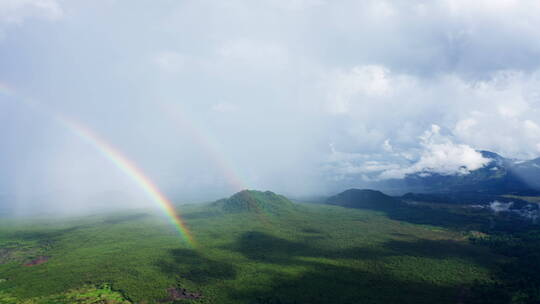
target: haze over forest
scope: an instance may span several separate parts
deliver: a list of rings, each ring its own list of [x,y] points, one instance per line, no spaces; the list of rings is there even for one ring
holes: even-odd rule
[[[165,1],[159,6],[143,1],[120,1],[0,0],[0,206],[9,204],[23,213],[34,207],[56,210],[84,210],[113,204],[134,207],[152,205],[138,186],[106,152],[114,150],[136,167],[173,202],[193,202],[214,200],[244,189],[267,189],[295,197],[325,195],[376,181],[397,178],[427,170],[444,175],[465,174],[489,164],[479,150],[492,151],[510,159],[532,159],[540,156],[540,28],[539,1],[484,0],[480,1],[327,1],[323,0],[263,1]]]

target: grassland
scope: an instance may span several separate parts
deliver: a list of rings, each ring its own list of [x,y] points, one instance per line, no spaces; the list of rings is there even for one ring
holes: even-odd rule
[[[419,214],[412,220],[384,212],[314,204],[296,204],[275,209],[235,210],[231,212],[218,203],[211,205],[185,205],[178,208],[197,245],[191,248],[163,216],[150,212],[137,212],[89,216],[69,219],[2,219],[0,225],[0,303],[156,303],[458,303],[472,284],[494,284],[493,270],[506,259],[490,252],[487,247],[471,244],[465,233],[447,225],[436,225],[427,220],[419,222]],[[171,286],[203,295],[197,299],[172,299],[167,291]],[[45,263],[28,267],[23,264],[40,257],[48,257]]]

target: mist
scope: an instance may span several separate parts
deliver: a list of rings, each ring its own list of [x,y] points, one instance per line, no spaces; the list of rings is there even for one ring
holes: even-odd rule
[[[65,121],[72,121],[90,131],[138,169],[173,203],[191,203],[215,200],[243,189],[270,190],[294,197],[324,195],[352,186],[360,187],[373,179],[400,178],[428,167],[445,174],[473,170],[486,163],[477,150],[488,150],[516,159],[531,159],[540,155],[540,20],[535,17],[540,5],[535,1],[446,1],[335,1],[313,0],[279,1],[164,1],[159,4],[140,1],[0,0],[0,208],[24,214],[32,211],[87,212],[109,208],[155,207],[131,176]]]

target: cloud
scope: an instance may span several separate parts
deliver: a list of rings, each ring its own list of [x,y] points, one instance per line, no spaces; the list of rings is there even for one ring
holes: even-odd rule
[[[532,221],[536,223],[540,216],[540,212],[537,205],[533,204],[527,204],[518,208],[514,208],[514,202],[506,202],[492,201],[486,208],[497,214],[503,212],[510,212],[519,216],[527,219]]]
[[[454,0],[432,1],[341,0],[249,1],[171,1],[158,5],[122,0],[104,2],[86,1],[0,1],[0,30],[9,28],[12,39],[3,40],[0,80],[29,98],[39,99],[46,108],[57,109],[88,125],[125,152],[167,192],[209,196],[208,188],[226,195],[229,174],[222,169],[224,162],[246,187],[259,187],[281,192],[319,192],[340,190],[347,185],[360,186],[362,181],[431,170],[445,174],[462,174],[483,164],[475,150],[490,150],[511,158],[530,158],[540,156],[540,19],[539,1],[476,1]],[[0,163],[6,172],[0,179],[0,188],[11,189],[2,180],[10,180],[24,164],[21,153],[44,163],[40,179],[59,182],[64,178],[72,180],[86,171],[56,170],[46,158],[32,154],[46,142],[66,142],[52,122],[30,123],[24,110],[11,115],[0,102],[0,135],[7,148],[0,150]],[[62,26],[35,27],[36,21],[62,19]],[[24,171],[20,189],[32,183],[31,171]],[[61,160],[79,156],[67,150],[56,155]],[[59,174],[52,179],[47,176],[52,169]],[[204,153],[211,141],[214,152]]]
[[[451,13],[458,16],[462,16],[470,13],[475,14],[489,12],[493,14],[503,14],[509,11],[513,11],[523,9],[523,4],[521,1],[513,0],[496,0],[492,1],[488,0],[482,0],[473,2],[462,0],[445,0],[447,1],[442,1],[443,5],[449,9]],[[535,5],[535,2],[525,1],[526,5]]]
[[[269,6],[284,10],[297,11],[301,11],[322,5],[327,1],[319,0],[292,0],[288,1],[274,0],[267,0],[265,1]]]
[[[531,137],[529,138],[538,139],[540,136],[540,126],[536,123],[530,120],[526,120],[523,122],[523,126],[524,128],[526,133],[525,135]]]
[[[27,19],[43,19],[51,21],[60,19],[64,13],[58,1],[54,0],[0,0],[0,40],[4,38],[8,29],[22,25]]]
[[[482,77],[497,70],[508,69],[516,69],[534,70],[539,66],[540,61],[529,56],[539,53],[538,32],[534,30],[540,25],[534,16],[540,9],[540,5],[535,0],[519,1],[498,1],[484,5],[484,1],[463,1],[459,0],[439,1],[378,1],[347,1],[325,7],[331,16],[337,20],[329,26],[342,37],[350,52],[344,51],[340,61],[349,64],[358,64],[358,58],[368,58],[369,62],[383,63],[392,69],[430,75],[442,72],[456,71],[472,77]]]
[[[186,59],[183,55],[177,52],[171,51],[163,51],[156,53],[153,59],[154,63],[163,71],[168,72],[175,72],[180,70],[184,67]]]
[[[390,78],[390,71],[383,66],[377,65],[368,65],[364,66],[358,66],[353,68],[348,71],[344,71],[338,70],[331,75],[330,84],[332,86],[328,97],[330,102],[330,111],[338,114],[348,112],[350,104],[354,98],[374,98],[388,96],[395,85],[395,80]]]
[[[436,77],[426,78],[418,75],[395,72],[383,66],[358,66],[346,72],[328,73],[323,79],[327,81],[325,107],[331,115],[340,114],[336,119],[343,129],[341,134],[347,134],[351,136],[335,135],[344,140],[334,140],[336,147],[342,150],[365,152],[376,147],[388,148],[383,141],[388,140],[402,149],[418,146],[417,136],[432,124],[436,124],[449,131],[456,142],[461,142],[477,149],[494,151],[508,157],[525,158],[535,157],[540,137],[534,125],[539,125],[540,97],[538,89],[540,82],[540,72],[499,71],[489,74],[486,79],[476,80],[454,73],[442,74]]]
[[[323,167],[323,169],[330,175],[330,179],[337,181],[355,179],[359,177],[364,181],[369,181],[377,179],[377,176],[382,172],[392,170],[398,170],[401,168],[400,164],[389,161],[383,154],[371,154],[355,153],[339,151],[335,148],[334,144],[330,144],[330,154]]]
[[[0,25],[6,26],[7,25],[20,25],[28,18],[42,18],[50,20],[56,20],[63,16],[63,11],[59,3],[55,0],[2,0],[0,3]]]
[[[289,61],[289,55],[287,49],[276,43],[264,41],[259,41],[248,39],[236,39],[225,42],[218,48],[217,53],[223,61],[234,64],[238,66],[256,69],[260,68],[265,69],[279,69],[285,67]]]
[[[389,152],[393,152],[393,148],[391,144],[390,145],[390,140],[388,139],[386,139],[383,144],[383,147],[382,147],[384,151]]]
[[[409,174],[420,173],[435,173],[443,175],[466,174],[473,170],[479,169],[491,161],[470,146],[463,144],[455,144],[447,137],[440,135],[440,127],[436,125],[432,125],[430,130],[426,131],[419,139],[423,150],[420,155],[419,160],[410,166],[402,168],[386,170],[380,174],[380,178],[384,179],[391,178],[402,178]]]
[[[540,83],[540,73],[537,71],[530,73],[511,71],[500,71],[495,73],[487,80],[472,82],[464,86],[460,99],[469,103],[462,102],[459,109],[454,110],[456,113],[455,117],[456,121],[453,127],[449,125],[457,139],[471,144],[478,148],[496,151],[506,156],[521,158],[531,158],[538,154],[535,147],[540,141],[540,134],[537,127],[540,122],[538,118],[540,107],[537,87]]]
[[[224,113],[229,113],[234,112],[238,110],[237,106],[231,103],[227,102],[221,102],[212,106],[212,110],[217,112]]]
[[[513,202],[509,202],[507,203],[496,201],[494,201],[489,204],[489,208],[494,212],[496,213],[503,212],[508,212],[510,211],[513,204]]]
[[[466,174],[473,170],[479,169],[491,161],[473,148],[468,145],[454,143],[449,136],[441,135],[441,128],[437,125],[433,125],[418,138],[419,148],[413,148],[406,150],[397,151],[389,145],[389,140],[384,140],[381,153],[375,154],[346,153],[337,151],[332,144],[331,149],[331,156],[328,163],[332,164],[326,168],[343,179],[359,176],[365,180],[401,179],[410,174],[421,173],[431,174],[435,173],[443,175]]]

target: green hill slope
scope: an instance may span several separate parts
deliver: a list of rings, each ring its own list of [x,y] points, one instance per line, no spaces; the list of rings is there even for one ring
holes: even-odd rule
[[[379,191],[367,189],[349,189],[327,199],[328,204],[351,208],[361,208],[379,210],[388,210],[397,207],[400,201]]]
[[[262,191],[244,190],[237,193],[226,199],[220,200],[214,203],[214,206],[221,208],[225,212],[251,212],[260,213],[262,212],[275,213],[273,214],[287,212],[293,209],[294,205],[289,199],[281,195],[276,194],[270,191],[260,192]]]

